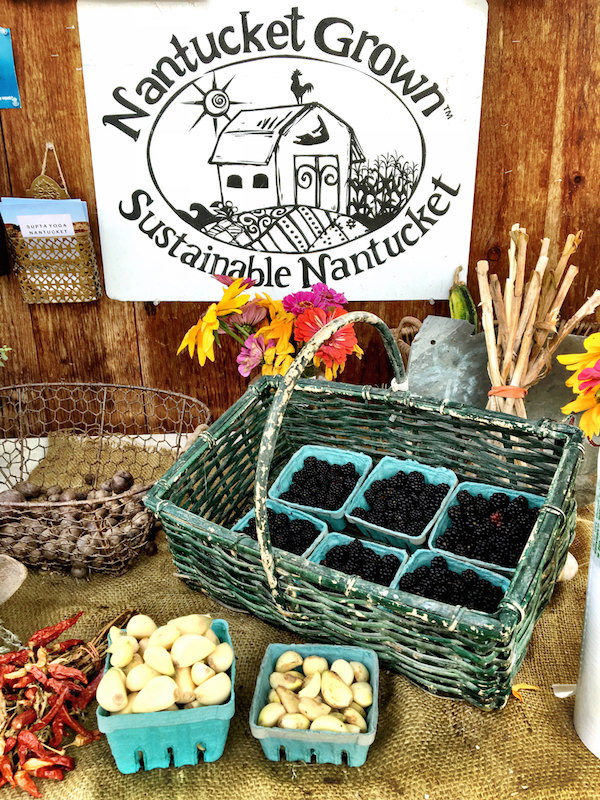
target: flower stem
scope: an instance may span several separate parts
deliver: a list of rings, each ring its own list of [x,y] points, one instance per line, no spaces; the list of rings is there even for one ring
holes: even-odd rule
[[[243,346],[245,340],[242,340],[240,336],[239,336],[221,319],[219,322],[222,329],[230,336],[236,341]]]

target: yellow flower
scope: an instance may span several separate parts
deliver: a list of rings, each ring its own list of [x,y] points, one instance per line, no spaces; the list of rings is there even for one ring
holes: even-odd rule
[[[214,336],[219,327],[219,319],[235,312],[249,301],[249,295],[240,293],[243,288],[243,278],[238,278],[224,289],[222,298],[216,303],[211,304],[203,317],[187,331],[178,349],[177,355],[187,346],[190,357],[192,357],[196,348],[199,363],[203,367],[207,359],[214,361]]]
[[[262,336],[264,341],[275,340],[275,345],[265,351],[265,362],[263,368],[263,374],[285,374],[293,361],[294,347],[291,340],[296,317],[290,312],[286,312],[281,301],[274,301],[266,293],[263,297],[257,297],[257,303],[267,309],[270,321],[257,330],[256,335]]]
[[[584,339],[584,347],[586,352],[582,353],[561,355],[557,357],[558,362],[565,365],[566,369],[575,373],[567,379],[565,383],[576,392],[578,385],[578,375],[582,370],[593,366],[600,358],[600,333],[595,333]]]
[[[584,411],[579,422],[579,426],[590,439],[600,432],[600,404],[594,394],[580,394],[578,397],[566,405],[561,410],[564,415],[574,414]]]

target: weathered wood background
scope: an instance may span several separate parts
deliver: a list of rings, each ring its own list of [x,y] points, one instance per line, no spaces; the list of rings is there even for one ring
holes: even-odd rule
[[[468,280],[475,298],[474,263],[484,257],[504,276],[509,228],[518,221],[530,232],[530,251],[537,256],[537,241],[546,235],[552,239],[551,260],[569,233],[584,229],[584,242],[573,261],[581,270],[564,312],[573,312],[600,283],[600,201],[598,194],[600,171],[600,61],[599,56],[600,4],[597,0],[489,0],[489,19],[481,127]],[[93,381],[147,386],[182,392],[202,398],[216,417],[241,395],[248,383],[236,372],[233,347],[220,352],[216,363],[202,368],[185,355],[175,356],[179,341],[205,307],[199,304],[164,302],[157,305],[103,299],[89,304],[25,305],[14,275],[0,276],[0,343],[11,346],[10,360],[0,375],[2,383],[52,381]],[[93,174],[89,144],[75,0],[0,0],[0,25],[11,28],[22,108],[0,112],[0,193],[21,196],[40,171],[46,141],[55,142],[71,195],[87,200],[98,254]],[[346,380],[375,384],[387,383],[389,376],[384,352],[375,334],[362,326],[358,336],[366,351],[363,362],[348,366]],[[350,305],[373,311],[393,327],[408,313],[422,319],[428,314],[449,315],[447,302],[373,302]]]

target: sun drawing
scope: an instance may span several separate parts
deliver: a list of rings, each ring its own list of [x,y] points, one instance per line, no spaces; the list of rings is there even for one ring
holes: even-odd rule
[[[232,105],[240,104],[240,101],[231,100],[226,91],[233,79],[233,77],[221,88],[217,87],[216,77],[213,72],[213,83],[211,89],[205,91],[195,82],[192,84],[202,96],[202,97],[194,101],[184,101],[185,104],[200,106],[202,109],[201,113],[192,126],[193,129],[204,117],[209,117],[213,119],[214,130],[216,135],[218,128],[218,119],[223,116],[229,121],[232,117],[229,116],[229,112]]]

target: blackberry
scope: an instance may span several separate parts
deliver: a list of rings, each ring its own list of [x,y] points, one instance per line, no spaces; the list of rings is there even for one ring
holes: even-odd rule
[[[470,495],[462,489],[457,495],[458,505],[451,507],[448,511],[450,526],[437,541],[439,547],[453,553],[480,561],[510,568],[516,566],[537,518],[538,508],[529,508],[527,500],[522,494],[511,500],[507,494],[499,492],[492,494],[488,500],[482,495]]]
[[[467,569],[460,573],[452,571],[443,557],[437,556],[432,559],[430,567],[422,566],[410,573],[406,573],[402,576],[399,583],[399,589],[425,597],[454,605],[459,605],[488,613],[494,613],[497,609],[503,593],[501,588],[480,577],[471,569]]]
[[[286,551],[299,555],[305,552],[319,534],[317,527],[309,520],[293,519],[283,512],[279,513],[268,507],[267,515],[270,537],[273,546]],[[253,516],[242,531],[257,541],[256,520]]]
[[[400,566],[400,560],[391,553],[380,556],[373,549],[364,546],[359,539],[353,539],[350,543],[342,545],[336,545],[327,552],[321,563],[328,568],[335,569],[350,575],[355,575],[365,580],[385,586],[389,586]]]
[[[327,510],[335,510],[342,507],[360,477],[354,465],[350,462],[341,465],[337,464],[331,464],[325,460],[318,459],[314,456],[308,456],[305,460],[303,466],[293,474],[289,489],[281,494],[281,499],[302,505],[320,508]]]
[[[367,510],[357,506],[352,510],[352,514],[370,523],[389,530],[401,532],[412,537],[418,537],[437,512],[449,489],[447,484],[427,484],[423,473],[415,471],[409,473],[399,472],[389,478],[375,480],[365,491],[364,498],[368,506]]]

